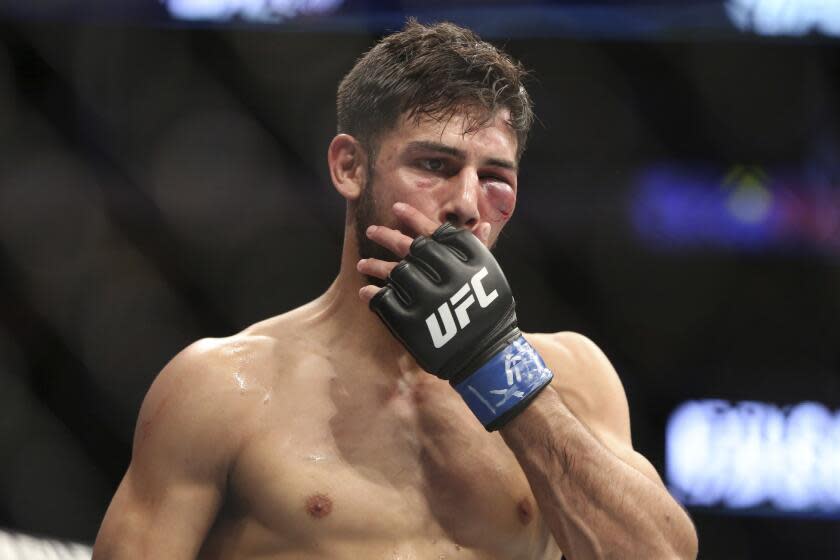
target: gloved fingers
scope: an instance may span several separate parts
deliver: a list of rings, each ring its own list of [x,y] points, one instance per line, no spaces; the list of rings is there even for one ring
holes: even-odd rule
[[[463,262],[466,262],[486,253],[489,253],[489,249],[470,231],[463,229],[456,228],[449,224],[445,224],[436,230],[432,237],[433,240],[445,246]]]
[[[457,270],[458,265],[462,262],[458,255],[443,244],[430,237],[421,236],[413,241],[410,251],[411,258],[418,266],[422,266],[424,270],[434,283],[438,284],[447,283],[450,279],[452,270]]]
[[[403,302],[396,291],[390,286],[386,286],[378,291],[371,299],[369,305],[372,310],[377,313],[392,332],[395,332],[394,327],[404,321],[405,309]]]
[[[426,293],[435,291],[435,284],[434,280],[430,275],[426,265],[416,262],[412,257],[408,257],[392,269],[388,277],[389,283],[395,290],[405,306],[411,305],[415,300],[417,293]]]

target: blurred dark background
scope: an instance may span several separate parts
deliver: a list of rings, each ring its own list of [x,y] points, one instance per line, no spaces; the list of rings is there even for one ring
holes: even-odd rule
[[[53,17],[45,11],[22,15],[0,6],[0,124],[0,527],[90,543],[130,457],[130,442],[139,405],[154,376],[175,353],[197,338],[229,336],[251,323],[302,304],[322,293],[338,270],[344,207],[326,174],[325,149],[335,130],[334,97],[338,81],[385,30],[398,28],[405,15],[308,27],[265,24],[166,23],[161,5],[149,22],[121,17]],[[544,20],[533,33],[465,12],[462,17],[533,70],[531,87],[539,119],[522,163],[518,209],[496,251],[517,295],[521,325],[528,331],[577,330],[601,345],[620,373],[630,401],[635,446],[664,471],[664,424],[682,401],[701,398],[765,401],[785,405],[809,400],[840,409],[840,52],[837,39],[817,33],[768,37],[722,25],[724,10],[705,7],[715,25],[704,32],[700,21],[628,27],[589,14],[585,34],[569,22],[549,34]],[[690,510],[699,531],[702,558],[840,558],[840,524],[829,517],[740,515],[706,508]],[[598,20],[622,33],[598,33]]]

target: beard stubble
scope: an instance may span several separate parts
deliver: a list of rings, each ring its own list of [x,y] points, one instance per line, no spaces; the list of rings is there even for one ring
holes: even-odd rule
[[[387,221],[382,216],[374,194],[374,186],[373,169],[369,167],[366,180],[357,204],[354,218],[356,239],[360,259],[372,258],[392,262],[398,262],[402,259],[389,250],[368,238],[366,234],[367,228],[372,225],[386,225]],[[387,280],[365,275],[368,282],[379,287],[383,287]]]

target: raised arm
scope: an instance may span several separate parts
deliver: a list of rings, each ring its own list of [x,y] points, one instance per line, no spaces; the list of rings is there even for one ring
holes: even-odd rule
[[[559,333],[555,335],[533,335],[528,337],[555,374],[553,383],[500,432],[522,466],[543,514],[566,557],[578,560],[594,558],[696,558],[697,538],[690,519],[669,494],[653,466],[633,449],[630,438],[629,411],[624,391],[615,370],[597,346],[583,336],[572,333]]]
[[[228,469],[236,435],[226,430],[224,418],[232,413],[225,405],[229,393],[233,391],[223,373],[228,364],[213,342],[204,341],[195,344],[177,356],[161,373],[151,387],[141,408],[135,432],[131,463],[107,511],[94,546],[93,560],[114,560],[143,558],[190,559],[195,558],[223,500]]]
[[[403,259],[399,264],[365,258],[357,264],[358,271],[387,281],[385,287],[364,286],[359,294],[425,370],[449,381],[487,430],[499,430],[521,465],[552,533],[566,556],[578,560],[593,558],[696,558],[697,537],[689,517],[668,492],[652,465],[631,447],[628,402],[616,372],[602,352],[587,338],[571,333],[521,336],[511,289],[495,258],[481,241],[480,232],[456,228],[449,224],[437,227],[434,221],[410,206],[394,204],[395,216],[421,236],[414,238],[382,225],[366,230],[370,238]]]

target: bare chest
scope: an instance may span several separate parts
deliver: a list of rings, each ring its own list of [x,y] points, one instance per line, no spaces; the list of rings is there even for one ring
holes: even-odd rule
[[[265,529],[292,547],[317,548],[328,542],[367,540],[422,540],[445,543],[459,550],[484,550],[492,557],[536,558],[551,540],[521,468],[498,434],[487,434],[448,384],[429,376],[418,383],[385,383],[359,388],[348,378],[335,377],[311,393],[291,391],[301,396],[249,437],[238,458],[231,482],[238,504]]]

